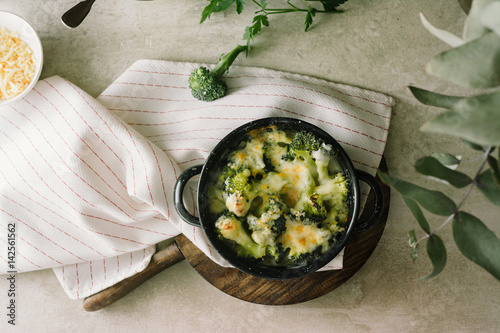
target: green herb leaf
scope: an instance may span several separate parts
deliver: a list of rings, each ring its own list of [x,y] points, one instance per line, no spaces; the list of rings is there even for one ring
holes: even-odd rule
[[[415,167],[418,172],[424,175],[443,181],[456,187],[461,188],[466,186],[472,182],[472,179],[468,176],[460,172],[451,169],[447,167],[442,164],[436,159],[432,157],[425,157],[417,160]]]
[[[212,11],[215,12],[221,12],[226,10],[237,0],[219,0],[215,6]]]
[[[323,6],[325,11],[330,11],[335,12],[333,11],[338,11],[336,8],[340,5],[348,1],[346,0],[320,0]]]
[[[417,281],[427,280],[432,278],[438,275],[443,270],[446,265],[447,258],[447,254],[446,249],[442,240],[435,234],[433,234],[428,238],[427,243],[427,253],[433,265],[433,269],[432,273],[424,277],[417,279]]]
[[[405,203],[408,207],[417,221],[420,227],[428,234],[430,234],[430,227],[422,211],[418,205],[415,201],[409,198],[405,197],[403,197],[403,199]],[[416,244],[416,240],[415,238],[415,242]]]
[[[456,204],[449,197],[438,191],[429,190],[405,181],[388,175],[379,171],[378,174],[384,182],[399,192],[403,197],[407,197],[412,199],[419,203],[423,208],[434,214],[442,216],[447,216],[453,213],[456,209]]]
[[[451,49],[440,54],[432,59],[428,64],[426,70],[430,74],[458,85],[471,88],[486,88],[498,86],[500,83],[495,78],[492,70],[493,66],[494,56],[500,46],[500,36],[490,32],[481,37],[459,47]]]
[[[267,0],[261,0],[260,4],[261,10],[265,11],[267,7]]]
[[[461,160],[461,158],[457,156],[452,155],[448,153],[434,153],[432,156],[442,164],[449,168],[453,169],[460,164]]]
[[[217,5],[221,0],[208,0],[210,3],[203,9],[201,17],[200,24],[204,22],[205,20],[209,18],[216,7]]]
[[[247,41],[247,57],[250,50],[250,48],[251,43],[254,39],[254,36],[259,32],[261,31],[263,25],[264,26],[268,26],[269,24],[268,18],[266,14],[259,14],[261,15],[256,15],[253,19],[252,26],[247,26],[245,29],[244,36],[243,34],[243,39]]]
[[[433,106],[435,107],[450,108],[463,97],[443,95],[426,90],[411,86],[410,85],[410,89],[415,98],[425,105]]]
[[[490,94],[463,98],[458,102],[453,105],[449,111],[441,114],[425,124],[422,128],[425,131],[448,134],[460,137],[479,145],[494,146],[500,146],[500,108],[497,106],[500,105],[500,93],[494,93]]]
[[[486,198],[495,205],[500,206],[500,186],[495,181],[493,177],[493,171],[490,169],[480,174],[477,180],[477,187]]]
[[[241,14],[244,8],[245,0],[236,0],[236,10],[238,14]]]
[[[306,15],[305,24],[305,31],[309,31],[308,30],[313,21],[313,17],[314,17],[316,13],[316,9],[315,9],[310,6],[308,6],[308,10]]]
[[[498,280],[500,280],[500,241],[496,235],[480,220],[474,216],[464,212],[459,212],[453,221],[453,235],[456,243],[463,255],[485,269],[490,273]]]

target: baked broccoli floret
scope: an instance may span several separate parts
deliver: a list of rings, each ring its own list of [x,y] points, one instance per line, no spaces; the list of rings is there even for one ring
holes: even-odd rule
[[[245,216],[250,208],[251,207],[251,203],[256,196],[256,194],[253,190],[254,185],[252,176],[250,170],[246,169],[242,169],[242,170],[227,178],[224,183],[224,196],[226,200],[226,207],[233,213],[240,217]]]
[[[283,203],[282,203],[277,195],[267,195],[267,194],[260,198],[262,203],[252,211],[259,216],[249,214],[247,220],[248,226],[251,232],[252,239],[257,243],[266,247],[267,254],[273,258],[277,263],[285,256],[286,250],[281,243],[276,240],[286,231],[286,222],[285,213],[288,212],[288,207]]]
[[[252,237],[257,243],[268,246],[269,245],[274,245],[276,238],[286,230],[286,221],[284,214],[287,210],[286,205],[282,203],[276,195],[264,195],[260,206],[256,208],[254,212],[256,215],[249,215],[247,219],[249,228],[252,232]]]
[[[224,73],[229,70],[229,68],[240,53],[248,48],[245,46],[237,45],[231,52],[221,58],[217,66],[210,72],[206,67],[200,67],[191,73],[189,80],[189,86],[194,97],[200,100],[209,102],[222,97],[226,95],[228,90],[228,86],[221,78]]]
[[[317,223],[321,223],[327,218],[328,214],[328,210],[321,195],[317,193],[312,193],[304,192],[294,208],[296,214],[300,215],[304,218],[308,219],[312,222]]]
[[[215,224],[221,238],[233,241],[236,245],[239,254],[242,254],[246,257],[250,256],[256,259],[262,258],[266,253],[266,247],[256,243],[248,234],[244,228],[240,220],[232,213],[227,210],[220,215]]]
[[[253,184],[250,178],[252,173],[248,169],[244,169],[240,171],[234,171],[234,173],[225,179],[224,184],[225,185],[224,190],[226,193],[231,194],[238,192],[240,192],[244,195],[248,194],[252,190]]]
[[[296,158],[307,159],[312,158],[311,155],[312,152],[320,149],[323,145],[323,141],[310,132],[302,131],[295,134],[289,145],[287,155],[284,156],[283,159],[290,161],[294,160]]]

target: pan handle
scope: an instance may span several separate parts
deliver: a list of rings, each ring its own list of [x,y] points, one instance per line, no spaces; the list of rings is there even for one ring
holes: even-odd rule
[[[90,312],[99,310],[117,301],[131,292],[147,280],[169,267],[185,259],[185,258],[174,241],[166,247],[154,254],[148,266],[142,271],[108,288],[86,298],[83,302],[83,307],[86,311]]]
[[[199,219],[188,212],[184,204],[183,197],[183,192],[186,185],[189,180],[195,176],[201,173],[203,165],[198,165],[183,171],[177,180],[174,189],[174,205],[177,212],[182,219],[186,222],[196,227],[202,227]]]
[[[358,221],[354,227],[354,233],[358,233],[363,232],[371,228],[375,223],[379,221],[381,216],[383,212],[384,198],[381,185],[377,179],[368,173],[360,170],[356,170],[356,175],[359,180],[364,182],[369,185],[374,194],[374,207],[372,212],[370,216],[364,221]]]

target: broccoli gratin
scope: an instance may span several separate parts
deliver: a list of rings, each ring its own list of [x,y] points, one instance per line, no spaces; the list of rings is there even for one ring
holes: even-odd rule
[[[264,260],[274,265],[300,264],[312,260],[326,251],[336,240],[337,236],[344,231],[348,215],[347,195],[348,191],[348,181],[341,171],[336,158],[337,153],[333,148],[311,133],[304,131],[289,133],[271,126],[249,132],[246,139],[234,150],[225,155],[226,163],[213,182],[209,191],[210,209],[219,238],[231,245],[239,256],[255,260]]]

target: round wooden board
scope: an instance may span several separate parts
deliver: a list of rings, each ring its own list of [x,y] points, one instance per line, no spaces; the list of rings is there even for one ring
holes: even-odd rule
[[[227,268],[217,265],[185,237],[177,237],[176,242],[184,256],[203,278],[220,290],[239,299],[254,303],[270,305],[280,305],[301,303],[326,294],[343,284],[359,270],[372,254],[380,239],[386,224],[390,202],[390,188],[382,183],[384,198],[384,205],[382,217],[371,229],[359,234],[352,234],[346,245],[344,253],[343,269],[317,272],[300,278],[285,280],[269,280],[249,275],[233,268]],[[373,197],[371,192],[365,206],[369,209],[373,203]],[[380,167],[381,171],[387,172],[387,167],[384,158]],[[360,220],[366,217],[363,213]]]

